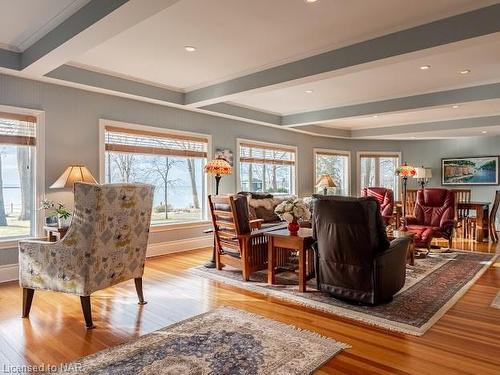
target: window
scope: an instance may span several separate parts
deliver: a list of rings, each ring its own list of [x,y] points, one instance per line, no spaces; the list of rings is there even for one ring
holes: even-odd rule
[[[5,239],[32,236],[36,235],[35,184],[35,177],[36,125],[36,116],[22,115],[0,112],[0,241]]]
[[[397,153],[358,153],[359,163],[358,167],[359,173],[359,185],[360,191],[365,187],[375,186],[389,188],[394,191],[395,196],[397,196],[399,191],[399,184],[398,177],[394,174],[399,165],[400,155]]]
[[[206,220],[206,210],[207,182],[203,169],[207,161],[208,143],[208,137],[176,132],[156,130],[150,131],[142,127],[126,128],[118,126],[104,125],[104,180],[109,183],[122,182],[136,182],[149,183],[155,185],[155,191],[152,218],[152,224],[160,224],[199,221]]]
[[[238,140],[239,156],[239,183],[240,191],[263,192],[278,194],[295,194],[296,176],[295,164],[296,156],[296,148],[291,146],[284,146],[250,141]]]
[[[327,189],[337,195],[349,195],[349,182],[350,160],[350,152],[318,149],[314,149],[315,166],[314,175],[314,182],[316,182],[322,174],[327,174],[332,177],[337,187]],[[318,189],[318,192],[322,193],[322,189]]]

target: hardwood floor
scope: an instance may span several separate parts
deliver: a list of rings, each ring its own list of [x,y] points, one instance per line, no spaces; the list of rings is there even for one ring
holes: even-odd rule
[[[29,320],[21,318],[21,290],[16,282],[0,284],[0,365],[53,364],[69,361],[130,340],[178,321],[223,305],[229,305],[322,334],[353,346],[341,353],[319,370],[317,374],[476,374],[500,374],[500,310],[488,306],[500,288],[500,266],[498,262],[485,273],[456,305],[451,308],[423,337],[415,337],[374,328],[296,305],[249,292],[191,275],[186,269],[206,262],[211,250],[204,249],[149,259],[144,279],[144,292],[148,305],[138,306],[133,280],[94,294],[92,298],[94,319],[97,329],[86,331],[78,297],[57,293],[36,291]],[[482,244],[478,245],[459,240],[454,246],[479,251],[500,252],[500,246]],[[0,367],[0,374],[7,368]]]

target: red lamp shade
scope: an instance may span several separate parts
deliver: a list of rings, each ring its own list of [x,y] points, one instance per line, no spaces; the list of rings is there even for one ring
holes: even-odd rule
[[[218,175],[227,175],[232,173],[232,168],[230,164],[224,159],[220,158],[209,161],[206,165],[205,164],[204,170],[206,173]]]

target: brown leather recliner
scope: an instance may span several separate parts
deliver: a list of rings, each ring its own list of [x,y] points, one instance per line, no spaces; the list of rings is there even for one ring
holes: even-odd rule
[[[452,247],[452,238],[455,225],[455,199],[453,191],[447,189],[437,188],[418,189],[413,216],[407,216],[405,219],[408,230],[415,233],[415,238],[416,246],[429,248],[432,238],[446,238],[449,242],[449,246]]]
[[[391,224],[393,220],[394,202],[394,195],[392,190],[387,188],[379,187],[365,187],[362,191],[362,196],[365,197],[370,196],[375,198],[379,202],[380,206],[380,211],[385,224],[386,225]]]
[[[372,197],[356,198],[332,196],[314,195],[312,203],[313,209],[313,216],[312,221],[315,255],[315,269],[318,289],[339,298],[370,304],[377,304],[391,299],[394,294],[404,286],[407,253],[411,238],[399,238],[391,242],[387,240],[384,224],[380,212],[378,201]]]

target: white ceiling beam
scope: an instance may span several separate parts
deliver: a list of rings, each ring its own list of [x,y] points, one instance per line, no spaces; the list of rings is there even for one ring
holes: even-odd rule
[[[449,120],[410,124],[395,126],[382,127],[366,129],[352,130],[351,133],[351,137],[355,139],[372,138],[379,138],[401,136],[406,136],[414,134],[418,134],[422,136],[432,136],[433,133],[445,131],[457,131],[471,129],[485,130],[491,127],[496,127],[500,126],[500,116],[492,116]],[[307,126],[303,128],[307,131]]]
[[[325,123],[337,119],[397,112],[401,111],[416,110],[438,106],[450,105],[460,103],[470,102],[500,98],[500,83],[485,85],[442,91],[385,100],[340,107],[336,107],[313,111],[282,116],[282,125],[286,126],[299,127],[303,125]]]
[[[390,34],[282,65],[195,90],[186,93],[186,105],[201,107],[220,102],[230,101],[244,93],[255,92],[274,86],[278,87],[321,74],[329,73],[398,56],[406,55],[415,52],[490,34],[500,32],[500,3],[487,7]]]
[[[21,70],[31,75],[42,76],[81,55],[87,51],[129,28],[167,8],[179,0],[92,0],[70,17],[23,52],[21,56]]]

